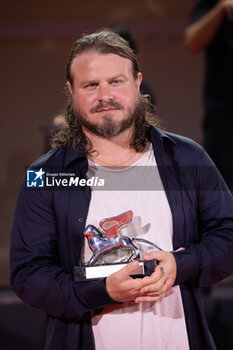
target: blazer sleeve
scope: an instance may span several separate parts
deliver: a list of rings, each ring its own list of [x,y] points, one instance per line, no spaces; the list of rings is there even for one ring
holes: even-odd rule
[[[57,245],[57,232],[55,215],[52,203],[52,191],[44,190],[32,190],[26,189],[23,182],[17,201],[14,215],[11,239],[10,261],[11,277],[11,286],[14,292],[26,303],[43,310],[52,317],[59,318],[69,321],[77,321],[90,319],[94,315],[102,308],[107,305],[116,303],[110,297],[106,291],[104,279],[90,282],[75,283],[70,273],[62,268],[60,263]]]
[[[192,170],[193,182],[195,182],[195,192],[197,204],[196,206],[197,210],[198,224],[199,230],[198,234],[199,238],[197,243],[192,243],[186,247],[184,251],[179,251],[174,254],[177,264],[178,271],[175,284],[187,282],[200,287],[208,286],[219,281],[233,273],[233,198],[220,174],[212,161],[203,149],[200,147],[198,165]]]

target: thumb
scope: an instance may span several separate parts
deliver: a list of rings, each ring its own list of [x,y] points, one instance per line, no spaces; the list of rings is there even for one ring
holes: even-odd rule
[[[146,260],[151,260],[156,259],[154,260],[160,261],[164,259],[164,258],[167,253],[168,252],[162,251],[153,251],[148,253],[144,255],[143,254],[143,259]]]
[[[132,273],[136,271],[139,266],[139,261],[137,260],[135,260],[131,262],[117,272],[115,273],[117,274],[119,279],[124,280],[128,278]]]

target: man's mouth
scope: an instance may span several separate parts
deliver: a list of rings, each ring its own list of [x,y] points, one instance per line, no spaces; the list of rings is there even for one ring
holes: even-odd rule
[[[121,104],[116,101],[113,100],[106,103],[101,102],[96,106],[92,107],[90,111],[92,113],[104,112],[108,112],[118,110],[124,109],[124,108]]]
[[[107,112],[114,111],[118,110],[118,108],[114,108],[110,107],[112,108],[104,108],[97,110],[97,114],[99,112]]]

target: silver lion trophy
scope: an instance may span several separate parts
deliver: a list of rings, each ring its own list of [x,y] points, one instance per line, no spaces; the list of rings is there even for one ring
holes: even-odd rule
[[[104,219],[99,222],[100,229],[91,224],[86,227],[83,233],[88,242],[89,247],[92,251],[92,255],[89,261],[74,267],[74,278],[75,282],[104,278],[124,267],[128,263],[136,259],[139,260],[139,264],[138,269],[133,272],[132,277],[142,277],[146,275],[150,275],[154,270],[157,263],[155,260],[147,261],[143,261],[140,251],[136,244],[136,241],[142,242],[152,246],[158,250],[163,250],[155,244],[147,240],[140,238],[131,238],[127,236],[122,236],[120,230],[131,222],[133,218],[133,211],[129,210],[116,216]]]

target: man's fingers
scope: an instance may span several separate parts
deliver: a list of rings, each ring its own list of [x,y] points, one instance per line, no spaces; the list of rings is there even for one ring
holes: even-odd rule
[[[140,293],[141,295],[146,294],[146,295],[150,293],[165,293],[172,288],[173,284],[174,284],[174,280],[170,278],[169,278],[166,280],[162,279],[157,282],[156,284],[152,284],[144,287],[140,289]]]
[[[167,252],[163,251],[153,251],[148,253],[144,255],[143,254],[143,259],[146,260],[152,260],[154,259],[159,261],[164,258],[164,257]]]
[[[159,291],[163,288],[165,281],[163,269],[159,266],[157,266],[155,271],[148,279],[148,283],[145,284],[140,290],[140,294],[143,294],[148,292],[152,292]]]
[[[107,277],[106,282],[106,289],[109,294],[114,300],[119,301],[124,301],[133,300],[141,297],[145,299],[136,299],[140,301],[156,301],[165,296],[165,294],[172,285],[174,279],[171,279],[165,272],[164,267],[160,265],[160,264],[156,266],[154,271],[151,276],[146,276],[142,278],[136,278],[134,279],[130,277],[139,267],[139,261],[135,260],[124,267],[120,270],[114,273]],[[163,252],[165,257],[169,257],[171,253]]]
[[[173,290],[171,288],[169,291],[158,294],[155,294],[151,293],[147,295],[147,294],[143,296],[137,297],[134,301],[134,303],[149,302],[156,302],[160,300],[173,294]]]
[[[175,293],[173,291],[172,289],[167,290],[169,291],[163,292],[150,292],[143,294],[145,295],[137,296],[140,297],[144,298],[147,297],[158,297],[162,298],[168,296]]]
[[[106,289],[111,298],[116,301],[126,301],[134,299],[135,297],[139,295],[139,291],[142,286],[140,283],[140,279],[134,279],[129,276],[138,268],[139,264],[139,262],[135,260],[124,267],[118,271],[110,275],[106,278]]]
[[[169,278],[165,281],[164,288],[163,287],[164,291],[170,290],[170,289],[174,284],[175,281],[173,280],[175,279]]]
[[[133,260],[135,261],[131,262],[124,267],[120,270],[114,273],[113,275],[121,281],[128,279],[131,274],[136,271],[139,265],[139,262],[137,260]]]

